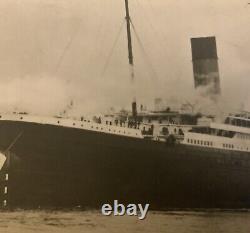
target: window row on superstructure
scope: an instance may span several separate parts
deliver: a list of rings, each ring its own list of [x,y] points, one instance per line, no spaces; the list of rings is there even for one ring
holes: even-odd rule
[[[216,148],[220,149],[231,150],[245,151],[249,151],[250,150],[250,146],[244,142],[240,142],[238,140],[235,144],[231,141],[221,141],[221,139],[217,138],[218,139],[209,140],[208,138],[206,139],[200,140],[202,139],[196,139],[188,137],[187,138],[184,143],[185,143],[197,146],[204,146]]]
[[[226,124],[228,124],[236,126],[245,127],[250,128],[250,119],[239,115],[240,116],[230,116],[226,118],[225,123]]]
[[[250,140],[250,135],[244,134],[237,134],[237,138],[243,139]]]
[[[187,143],[192,144],[206,146],[213,146],[213,142],[211,141],[200,140],[192,139],[187,139]]]
[[[227,144],[223,143],[223,148],[225,148],[234,149],[234,145],[232,144]]]

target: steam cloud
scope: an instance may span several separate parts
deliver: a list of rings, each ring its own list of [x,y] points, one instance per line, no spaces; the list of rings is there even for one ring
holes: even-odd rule
[[[103,112],[111,107],[128,109],[133,98],[128,72],[127,57],[127,48],[125,32],[120,37],[109,64],[105,77],[99,77],[119,29],[121,21],[124,16],[124,1],[110,0],[107,4],[104,0],[68,1],[56,1],[52,0],[40,1],[25,0],[19,3],[13,1],[0,3],[2,20],[0,23],[3,34],[0,40],[0,108],[0,112],[25,111],[33,114],[50,115],[57,115],[66,110],[68,115],[77,116],[85,114]],[[175,100],[179,103],[189,102],[195,106],[195,111],[214,113],[218,115],[240,109],[250,110],[249,83],[249,62],[250,56],[248,46],[249,31],[247,29],[249,22],[249,10],[242,2],[237,0],[216,2],[192,0],[187,7],[185,0],[168,2],[162,0],[152,1],[153,10],[148,6],[148,1],[140,1],[143,7],[138,7],[136,1],[131,1],[131,16],[144,45],[149,58],[158,75],[158,85],[153,86],[156,78],[150,79],[146,73],[148,71],[135,37],[133,37],[134,52],[136,68],[136,94],[138,104],[146,105],[148,109],[153,108],[153,98],[160,97],[167,100],[167,105]],[[218,100],[216,104],[208,98],[200,94],[201,90],[194,91],[190,43],[190,37],[213,35],[217,36],[222,96]],[[62,60],[55,76],[54,74],[59,60]],[[73,107],[69,110],[69,104],[73,99]],[[169,27],[169,22],[176,22],[173,27]],[[148,27],[151,23],[155,29]],[[145,22],[147,17],[151,22]]]

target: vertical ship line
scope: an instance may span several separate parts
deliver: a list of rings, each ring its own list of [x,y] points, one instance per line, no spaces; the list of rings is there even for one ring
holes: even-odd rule
[[[241,112],[229,115],[220,123],[216,122],[214,117],[183,111],[174,111],[169,108],[147,111],[142,108],[137,112],[136,96],[133,96],[132,112],[125,112],[89,119],[82,117],[75,119],[56,117],[33,116],[26,113],[0,114],[0,208],[69,208],[79,206],[83,208],[99,208],[102,204],[118,200],[123,203],[149,203],[152,209],[160,210],[170,208],[245,208],[250,207],[250,112]],[[211,43],[211,48],[215,42],[215,38],[197,38],[192,40],[193,60],[193,65],[196,87],[200,85],[211,85],[211,93],[218,95],[220,91],[216,47],[215,52],[209,53],[206,49],[197,51],[196,46],[204,48],[204,43]],[[134,65],[128,0],[125,0],[128,46],[128,56],[132,83],[134,79]],[[157,103],[161,102],[158,98]]]

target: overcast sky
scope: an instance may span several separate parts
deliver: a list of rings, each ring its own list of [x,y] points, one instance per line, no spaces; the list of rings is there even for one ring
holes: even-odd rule
[[[11,110],[15,108],[21,111],[30,111],[46,114],[54,114],[62,110],[68,103],[70,99],[74,100],[76,113],[94,111],[100,112],[111,106],[127,107],[133,97],[131,89],[127,57],[127,49],[124,19],[124,0],[7,0],[0,2],[0,91],[1,95],[0,106],[3,110]],[[130,0],[131,18],[145,50],[141,49],[133,31],[133,39],[136,79],[136,94],[139,102],[150,105],[154,97],[160,97],[169,98],[173,96],[180,96],[185,99],[189,99],[194,89],[190,42],[190,37],[209,36],[216,36],[223,98],[231,104],[232,99],[237,104],[244,103],[246,109],[250,109],[250,99],[248,95],[250,88],[250,8],[245,0]],[[117,35],[119,35],[116,45],[111,53]],[[120,27],[122,30],[119,36]]]

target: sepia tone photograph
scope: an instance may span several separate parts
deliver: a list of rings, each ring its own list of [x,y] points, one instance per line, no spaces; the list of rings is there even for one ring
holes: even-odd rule
[[[0,0],[0,204],[0,233],[15,233],[49,232],[58,233],[110,233],[114,232],[145,233],[153,232],[166,233],[248,233],[250,228],[250,48],[250,1],[241,0],[63,0]]]

